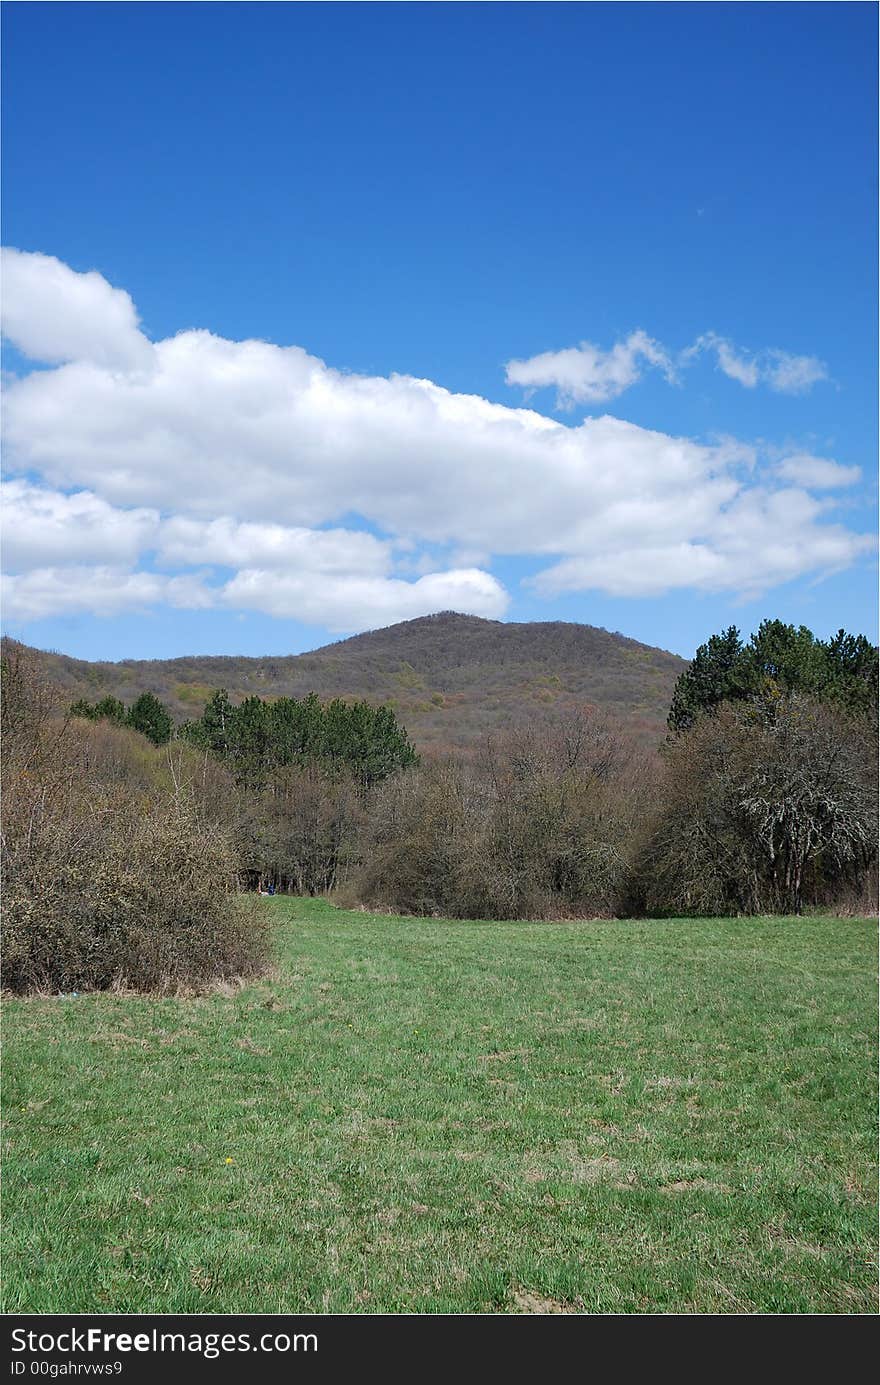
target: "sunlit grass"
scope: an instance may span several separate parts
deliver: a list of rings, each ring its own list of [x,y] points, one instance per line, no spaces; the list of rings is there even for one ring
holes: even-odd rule
[[[278,970],[269,981],[196,999],[152,999],[105,994],[5,1002],[5,1307],[7,1311],[565,1311],[873,1312],[875,1211],[875,940],[869,923],[832,919],[498,924],[392,919],[334,910],[324,902],[276,899]]]

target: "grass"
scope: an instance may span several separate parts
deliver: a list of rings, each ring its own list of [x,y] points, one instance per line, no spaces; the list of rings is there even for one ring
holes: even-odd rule
[[[426,1312],[874,1312],[875,932],[866,922],[830,919],[491,924],[386,918],[334,910],[323,901],[275,899],[279,967],[272,980],[191,1000],[102,994],[5,1002],[5,1310],[37,1312],[405,1311]]]

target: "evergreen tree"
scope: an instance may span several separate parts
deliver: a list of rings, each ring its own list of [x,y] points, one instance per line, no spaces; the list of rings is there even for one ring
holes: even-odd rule
[[[667,723],[676,734],[689,729],[700,716],[726,702],[753,698],[787,696],[798,693],[840,703],[861,715],[876,714],[878,678],[878,650],[863,636],[851,636],[841,629],[827,644],[817,639],[807,627],[790,625],[777,620],[765,620],[744,646],[735,626],[712,638],[698,649],[691,666],[678,678]]]
[[[94,710],[96,719],[106,719],[120,725],[124,724],[126,720],[126,709],[122,701],[108,694],[96,703]]]
[[[229,739],[233,708],[226,689],[219,689],[210,698],[204,710],[201,720],[204,743],[207,748],[222,756],[226,756],[229,750]]]
[[[738,628],[732,626],[718,635],[712,636],[707,643],[699,647],[690,666],[679,678],[674,691],[668,722],[670,729],[679,733],[689,728],[701,713],[716,707],[724,701],[741,697],[744,691],[742,661],[743,647]]]
[[[165,707],[153,693],[146,692],[139,696],[128,711],[126,721],[131,728],[143,734],[156,745],[162,745],[170,740],[173,729],[173,722]]]
[[[93,720],[109,720],[115,724],[124,725],[127,719],[126,706],[118,699],[108,694],[93,705],[81,698],[70,706],[70,715]]]
[[[262,783],[271,764],[272,729],[269,705],[256,696],[250,696],[232,710],[228,722],[228,754],[233,763],[239,781],[257,786]]]
[[[878,699],[878,650],[863,635],[853,636],[840,629],[825,646],[827,663],[827,688],[829,695],[856,713],[876,716]]]
[[[95,706],[84,699],[79,699],[71,705],[69,710],[71,716],[92,720],[96,720],[96,713]]]
[[[827,681],[827,660],[825,648],[806,626],[795,627],[776,620],[764,620],[742,654],[741,665],[742,680],[747,694],[759,693],[766,688],[785,693],[799,692],[821,694]]]
[[[253,695],[234,707],[224,689],[212,695],[199,721],[186,723],[178,731],[180,737],[214,752],[229,763],[240,783],[261,788],[272,773],[291,765],[303,768],[315,766],[326,771],[345,770],[351,772],[366,786],[418,762],[418,757],[403,728],[398,725],[391,707],[374,707],[364,701],[349,704],[338,698],[323,706],[314,692],[301,701],[285,697],[269,703]]]

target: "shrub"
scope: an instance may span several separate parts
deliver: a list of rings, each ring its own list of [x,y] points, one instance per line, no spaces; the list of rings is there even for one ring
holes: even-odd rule
[[[4,984],[12,990],[87,990],[121,986],[148,991],[163,991],[251,974],[266,962],[268,922],[255,899],[237,896],[236,861],[223,837],[193,820],[188,809],[161,801],[146,804],[125,790],[107,790],[84,803],[76,793],[50,805],[28,803],[28,836],[6,822]]]
[[[348,878],[359,854],[358,830],[365,818],[366,808],[362,787],[354,776],[342,770],[333,771],[315,764],[302,768],[291,766],[276,770],[263,791],[238,790],[238,808],[233,829],[240,860],[248,878],[274,882],[279,888],[303,895],[326,894]]]
[[[5,681],[4,720],[9,729],[4,780],[2,852],[5,933],[3,982],[11,990],[83,990],[122,986],[151,991],[165,991],[253,973],[266,963],[268,921],[255,900],[238,897],[238,864],[228,834],[201,810],[191,781],[181,778],[181,766],[120,727],[77,720],[68,724],[48,714],[45,692],[18,669]]]
[[[874,736],[867,721],[833,705],[798,695],[786,697],[777,694],[744,704],[724,704],[715,715],[704,717],[668,747],[663,802],[639,862],[643,902],[648,911],[674,914],[797,913],[808,903],[832,903],[838,893],[857,896],[876,859],[876,797]]]
[[[607,717],[579,713],[538,732],[518,732],[487,741],[475,765],[439,760],[384,785],[373,801],[361,852],[364,864],[345,897],[414,914],[438,914],[455,917],[520,918],[611,915],[620,911],[630,894],[630,864],[643,803],[652,779],[644,763]]]

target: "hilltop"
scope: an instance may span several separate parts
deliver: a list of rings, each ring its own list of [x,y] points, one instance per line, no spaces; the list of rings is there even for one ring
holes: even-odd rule
[[[663,733],[673,687],[687,662],[675,655],[590,625],[561,622],[503,623],[446,611],[365,633],[299,655],[262,657],[200,656],[148,661],[90,662],[55,653],[38,652],[46,672],[71,698],[95,699],[109,693],[129,703],[143,691],[155,692],[179,721],[198,715],[213,690],[224,686],[235,700],[249,695],[301,697],[314,690],[320,697],[351,697],[390,703],[420,749],[468,748],[484,734],[511,722],[532,721],[575,704],[590,704],[624,718],[644,740],[657,740]]]

